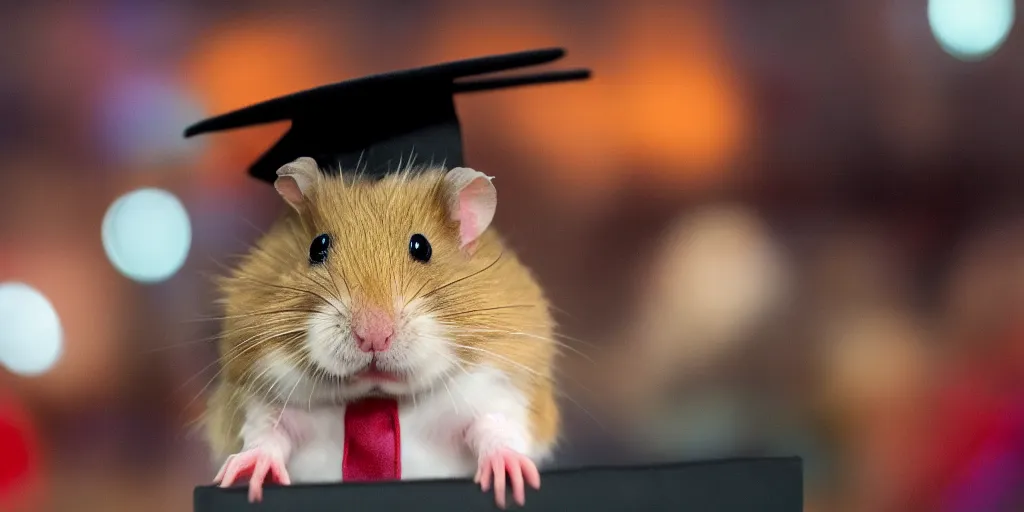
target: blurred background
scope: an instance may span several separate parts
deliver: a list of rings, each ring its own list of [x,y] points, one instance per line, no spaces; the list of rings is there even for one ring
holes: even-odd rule
[[[559,465],[778,454],[805,458],[807,511],[1018,511],[1024,508],[1024,220],[1020,171],[1024,164],[1024,36],[1014,19],[1022,4],[1011,0],[559,1],[251,1],[2,2],[0,40],[0,509],[34,511],[191,510],[191,489],[214,475],[201,440],[189,429],[204,407],[217,330],[210,277],[258,236],[283,209],[274,189],[247,176],[245,168],[288,127],[276,125],[185,140],[181,131],[193,121],[297,90],[363,75],[463,58],[550,46],[569,49],[562,67],[587,66],[595,72],[591,81],[458,97],[468,164],[499,177],[502,202],[495,222],[549,290],[569,350],[559,366],[568,425]]]

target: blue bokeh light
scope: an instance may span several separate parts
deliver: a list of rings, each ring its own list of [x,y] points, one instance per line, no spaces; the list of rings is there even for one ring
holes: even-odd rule
[[[961,60],[981,60],[995,52],[1008,37],[1015,20],[1015,0],[928,0],[928,20],[935,38],[946,52]]]
[[[139,282],[152,283],[163,281],[174,275],[184,264],[191,246],[192,232],[188,213],[176,196],[164,190],[153,188],[143,188],[126,194],[115,201],[108,210],[103,221],[102,234],[103,244],[108,257],[117,270],[127,277]]]
[[[26,284],[18,282],[0,283],[0,363],[14,373],[26,376],[33,376],[45,373],[56,364],[63,352],[62,341],[63,336],[61,322],[53,306],[43,294]]]
[[[112,78],[106,95],[101,102],[102,108],[98,117],[102,138],[112,156],[135,165],[160,163],[168,159],[194,158],[201,150],[205,142],[188,140],[183,137],[181,128],[205,116],[199,101],[189,95],[185,88],[173,80],[157,74],[140,73]]]

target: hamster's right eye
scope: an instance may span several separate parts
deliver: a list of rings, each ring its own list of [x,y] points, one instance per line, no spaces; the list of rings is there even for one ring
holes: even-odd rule
[[[310,263],[315,265],[323,263],[327,259],[328,253],[331,243],[331,239],[329,235],[325,234],[321,234],[314,239],[309,250],[309,257]]]

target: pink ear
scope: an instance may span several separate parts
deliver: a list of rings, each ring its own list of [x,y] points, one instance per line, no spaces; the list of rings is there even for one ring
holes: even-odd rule
[[[278,169],[274,185],[279,194],[296,210],[301,210],[305,199],[319,181],[320,175],[319,167],[313,158],[302,157],[285,165]]]
[[[303,200],[303,195],[298,183],[293,176],[279,176],[275,181],[274,186],[280,195],[293,207],[301,204]]]
[[[450,217],[460,223],[460,246],[464,248],[475,241],[486,231],[494,217],[497,199],[496,190],[491,182],[491,178],[477,171],[467,168],[455,168],[448,172],[445,178],[449,192]]]

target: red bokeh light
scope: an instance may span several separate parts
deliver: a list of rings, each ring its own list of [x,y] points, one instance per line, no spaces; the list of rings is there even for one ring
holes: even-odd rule
[[[12,397],[0,394],[0,455],[0,509],[9,510],[15,505],[23,505],[31,486],[38,476],[38,463],[36,441],[28,415]]]

